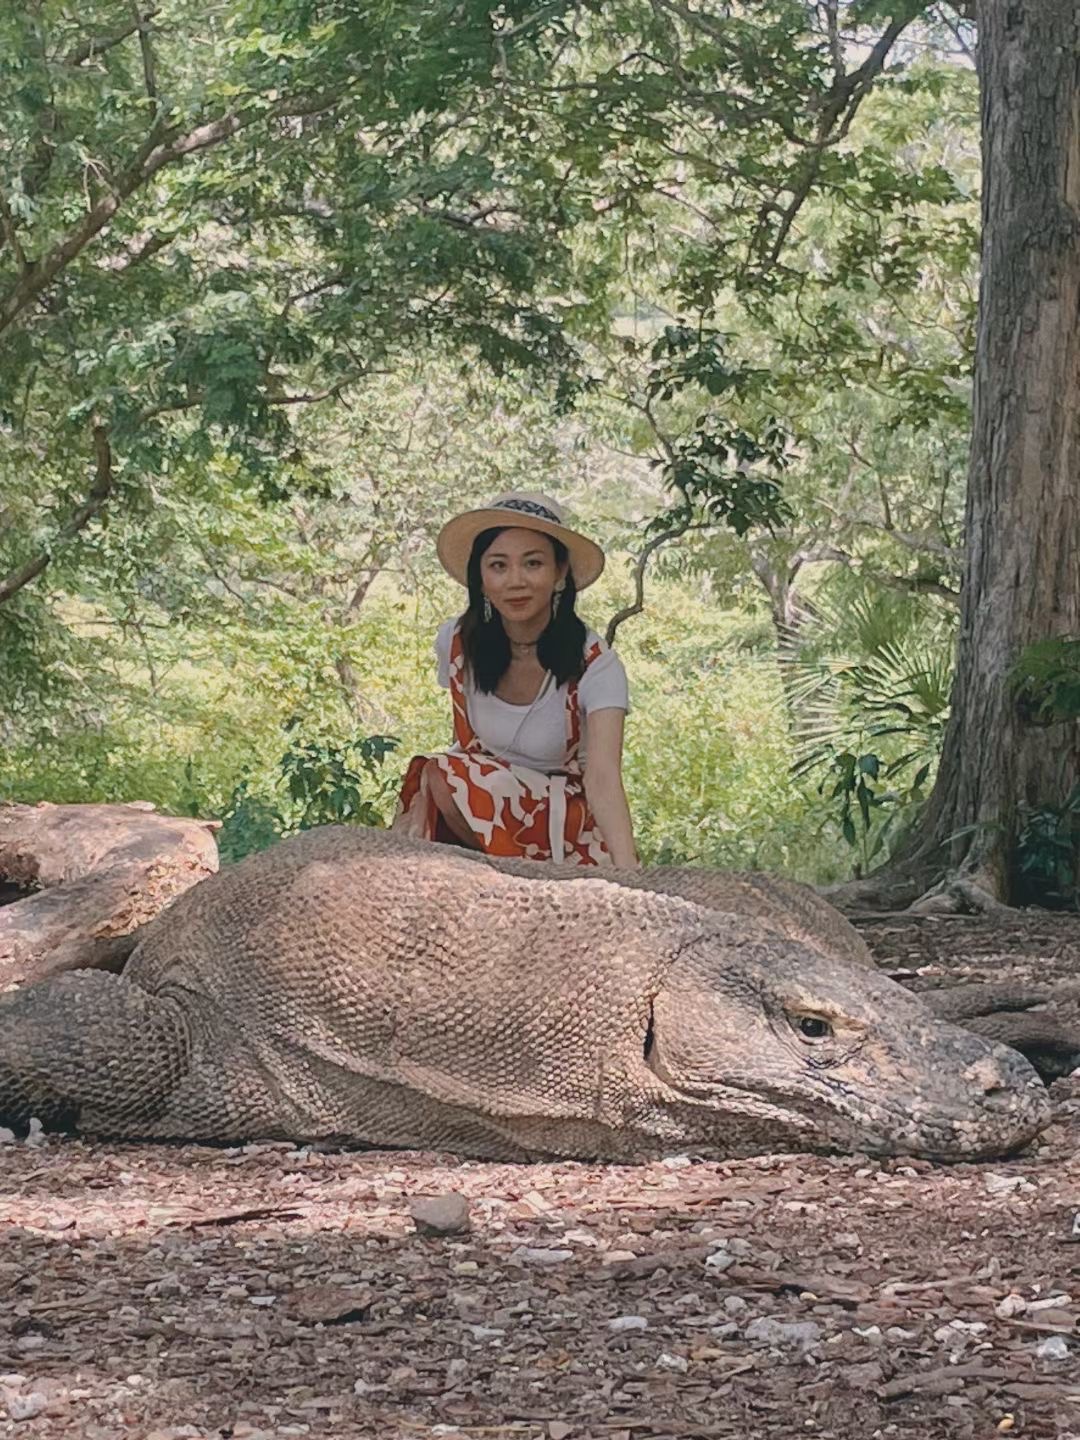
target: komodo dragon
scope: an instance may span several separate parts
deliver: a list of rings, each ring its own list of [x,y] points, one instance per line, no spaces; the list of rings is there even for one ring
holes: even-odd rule
[[[1005,1154],[1026,1143],[1050,1121],[1047,1093],[1023,1057],[937,1019],[921,1001],[884,977],[741,916],[605,880],[536,878],[477,861],[463,851],[346,827],[329,827],[289,840],[199,884],[147,927],[122,976],[78,970],[0,997],[0,1120],[118,1137],[225,1141],[274,1136],[388,1147],[436,1147],[503,1161],[558,1155],[633,1161],[686,1149],[712,1157],[801,1148],[920,1155],[947,1160]]]
[[[698,866],[657,866],[635,871],[584,870],[575,864],[539,865],[534,861],[495,859],[473,852],[461,852],[508,873],[564,879],[579,879],[600,876],[628,887],[676,896],[713,910],[750,917],[784,937],[804,943],[822,954],[876,971],[877,965],[860,933],[836,908],[806,885],[764,872],[734,872]],[[937,1016],[1020,1051],[1046,1082],[1069,1073],[1080,1064],[1080,1034],[1047,1012],[1024,1013],[1055,998],[1048,988],[1028,984],[972,982],[923,993],[921,998]]]

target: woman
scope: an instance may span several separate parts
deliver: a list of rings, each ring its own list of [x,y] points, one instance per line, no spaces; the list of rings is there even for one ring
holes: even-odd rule
[[[564,525],[558,505],[543,495],[514,492],[448,521],[438,537],[437,552],[445,569],[468,588],[468,606],[461,616],[440,626],[435,643],[441,685],[450,689],[456,742],[446,753],[414,757],[406,774],[394,828],[419,837],[457,843],[492,854],[635,867],[638,863],[621,773],[624,716],[628,707],[626,675],[620,660],[575,614],[575,596],[601,574],[605,556],[596,544]]]

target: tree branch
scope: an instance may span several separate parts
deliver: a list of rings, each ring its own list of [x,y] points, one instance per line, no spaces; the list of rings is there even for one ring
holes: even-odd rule
[[[51,284],[55,278],[114,218],[125,201],[162,169],[200,151],[220,144],[259,120],[316,113],[333,105],[338,96],[283,101],[267,110],[242,111],[219,117],[188,132],[161,141],[153,132],[132,162],[119,176],[112,192],[94,204],[72,232],[46,256],[24,273],[0,303],[0,334]]]
[[[132,0],[132,10],[135,20],[135,27],[138,33],[143,67],[145,91],[152,107],[153,119],[155,124],[160,112],[160,103],[157,90],[153,49],[151,44],[149,21],[155,11],[149,10],[144,13],[140,10],[139,0]]]
[[[85,500],[60,528],[52,544],[35,557],[0,581],[0,604],[5,602],[39,575],[48,565],[59,548],[74,537],[103,507],[110,496],[113,480],[111,447],[107,428],[100,422],[94,424],[92,433],[95,455],[95,480]]]
[[[5,195],[0,190],[0,233],[6,243],[10,246],[21,271],[25,272],[29,268],[27,258],[23,250],[18,236],[16,224]]]
[[[911,18],[897,19],[893,18],[858,70],[845,75],[833,86],[819,118],[817,129],[817,150],[807,159],[801,178],[791,186],[791,200],[780,212],[780,222],[764,260],[767,269],[776,263],[792,227],[818,176],[826,149],[846,136],[863,99],[885,64],[894,43],[911,22]],[[775,202],[762,208],[759,224],[759,232],[764,229],[767,215],[777,209]]]
[[[635,601],[616,612],[609,621],[605,633],[605,640],[608,645],[613,644],[616,631],[622,622],[642,612],[644,608],[644,576],[649,559],[660,547],[677,539],[690,530],[700,530],[714,528],[705,524],[692,524],[689,518],[673,528],[655,536],[644,545],[637,558],[634,571]]]
[[[65,57],[65,63],[74,67],[80,66],[90,59],[118,45],[137,31],[140,25],[137,18],[134,23],[125,26],[118,30],[105,35],[87,37],[72,48]],[[157,12],[149,10],[148,15]]]

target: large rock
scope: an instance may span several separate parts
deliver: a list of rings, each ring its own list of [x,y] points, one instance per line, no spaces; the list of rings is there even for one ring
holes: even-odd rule
[[[127,953],[123,938],[155,916],[171,900],[218,869],[215,823],[160,815],[146,802],[106,805],[0,804],[0,886],[18,887],[26,896],[0,907],[0,989],[67,969],[99,966],[118,969]]]

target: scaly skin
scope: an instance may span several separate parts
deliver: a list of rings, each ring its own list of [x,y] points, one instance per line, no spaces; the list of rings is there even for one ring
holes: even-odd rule
[[[149,926],[122,976],[78,971],[0,998],[0,1121],[21,1124],[35,1113],[46,1123],[116,1137],[233,1141],[266,1135],[380,1146],[424,1146],[508,1161],[559,1155],[635,1161],[678,1150],[717,1156],[797,1149],[854,1150],[960,1160],[1008,1153],[1034,1136],[1050,1119],[1046,1093],[1025,1060],[936,1018],[916,997],[850,959],[781,934],[752,919],[600,877],[553,878],[373,831],[331,827],[290,840],[196,886]]]

